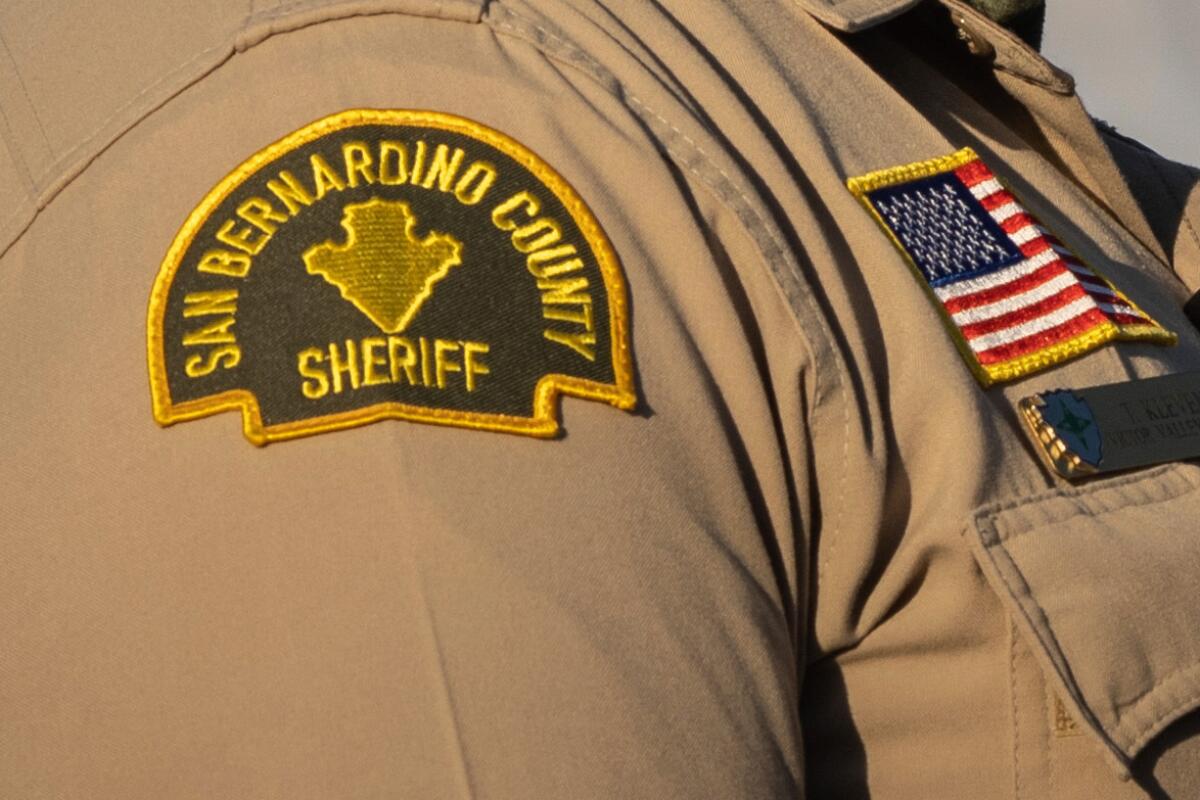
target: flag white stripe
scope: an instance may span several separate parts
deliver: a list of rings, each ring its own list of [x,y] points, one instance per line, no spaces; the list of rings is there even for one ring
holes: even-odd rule
[[[1026,225],[1008,236],[1018,247],[1027,243],[1039,237],[1043,233],[1037,225],[1032,223]]]
[[[1042,301],[1080,284],[1073,274],[1065,272],[1053,279],[1026,291],[989,304],[964,310],[952,315],[954,322],[960,326],[978,323],[1014,312]]]
[[[998,331],[980,336],[969,340],[972,350],[977,353],[982,353],[1000,346],[1010,344],[1066,323],[1087,312],[1097,308],[1096,302],[1089,297],[1085,296],[1059,309],[1038,318]]]
[[[1016,215],[1025,212],[1016,202],[1010,202],[991,210],[990,214],[997,223],[1001,223]]]
[[[1145,314],[1129,304],[1027,211],[1017,200],[1006,195],[1001,204],[987,211],[991,218],[1001,227],[1019,215],[1026,215],[1030,221],[1011,233],[1004,232],[1013,245],[1023,249],[1043,236],[1050,247],[1036,255],[994,272],[933,288],[935,294],[944,304],[982,292],[992,292],[1003,296],[986,304],[954,313],[950,317],[960,329],[1000,318],[1047,301],[1078,285],[1085,291],[1085,295],[1059,308],[969,340],[972,351],[980,354],[1033,337],[1066,324],[1096,309],[1109,317],[1120,315],[1151,322]],[[1006,190],[997,178],[991,177],[968,188],[975,200],[983,202]],[[1051,274],[1050,279],[1028,289],[1010,286],[1056,262],[1070,271]],[[1013,293],[1004,296],[1006,288]]]
[[[1069,262],[1064,259],[1065,266],[1073,273],[1079,276],[1083,279],[1081,282],[1088,291],[1115,297],[1116,293],[1109,285],[1094,272],[1089,268],[1081,264]]]
[[[1107,314],[1119,314],[1129,316],[1133,316],[1148,320],[1148,319],[1143,313],[1136,309],[1124,304],[1112,304],[1100,302],[1097,306]]]
[[[975,278],[963,280],[934,288],[935,293],[943,302],[988,289],[993,289],[1026,276],[1059,259],[1058,255],[1049,250],[997,271]]]
[[[1004,190],[1002,185],[997,178],[991,178],[977,184],[970,188],[971,192],[976,199],[983,200],[998,192]]]

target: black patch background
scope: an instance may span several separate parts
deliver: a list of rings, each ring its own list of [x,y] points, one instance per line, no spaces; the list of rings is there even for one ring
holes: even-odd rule
[[[183,256],[169,292],[164,315],[164,356],[172,403],[180,404],[235,389],[247,389],[258,397],[264,425],[270,426],[392,402],[431,408],[532,417],[534,388],[546,374],[560,374],[614,384],[607,290],[591,247],[564,205],[537,176],[499,149],[466,135],[439,129],[404,125],[362,125],[342,129],[308,143],[258,169],[211,212]],[[415,235],[421,239],[431,231],[450,234],[462,242],[461,263],[451,269],[401,333],[416,345],[419,336],[435,339],[489,343],[491,350],[478,358],[492,373],[478,376],[475,392],[467,393],[462,373],[449,373],[445,390],[398,383],[351,389],[347,383],[342,393],[311,400],[302,395],[296,355],[311,346],[324,351],[328,370],[328,344],[366,338],[388,336],[322,277],[307,273],[302,253],[311,246],[325,242],[344,243],[343,207],[377,198],[408,201],[416,220]],[[199,272],[196,265],[208,249],[233,250],[215,239],[219,227],[231,218],[241,227],[235,208],[253,195],[267,200],[282,213],[288,212],[266,187],[266,181],[287,169],[313,194],[310,154],[319,153],[344,180],[343,143],[365,142],[377,162],[379,140],[403,141],[411,164],[418,139],[427,142],[427,166],[438,143],[462,148],[466,154],[456,179],[476,159],[495,165],[499,177],[480,204],[465,207],[450,193],[406,185],[369,184],[330,192],[278,228],[244,279]],[[575,244],[585,269],[558,277],[587,276],[593,307],[596,361],[590,362],[571,349],[542,337],[546,327],[580,333],[582,325],[543,319],[539,291],[522,255],[510,243],[511,232],[498,230],[490,220],[493,208],[524,189],[542,202],[541,216],[553,218],[563,229],[561,244]],[[243,352],[239,366],[194,379],[183,368],[188,357],[206,354],[212,346],[183,347],[183,335],[220,319],[216,316],[183,318],[183,297],[191,292],[238,289],[236,322],[232,329]],[[511,218],[522,223],[526,218],[520,208]],[[461,350],[449,357],[462,364]]]

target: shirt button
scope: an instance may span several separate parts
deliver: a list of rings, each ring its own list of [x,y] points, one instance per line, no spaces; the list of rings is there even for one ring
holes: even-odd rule
[[[974,55],[981,58],[993,58],[996,50],[989,40],[974,29],[964,15],[960,13],[954,13],[952,18],[957,29],[958,37],[965,42],[970,52]]]

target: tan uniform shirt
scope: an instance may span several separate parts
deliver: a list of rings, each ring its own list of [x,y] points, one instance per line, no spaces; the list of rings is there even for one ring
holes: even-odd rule
[[[15,800],[482,798],[1190,798],[1200,791],[1200,746],[1193,709],[1200,703],[1200,467],[1177,462],[1071,485],[1044,469],[1018,419],[1017,402],[1032,394],[1200,370],[1200,336],[1180,310],[1200,284],[1197,174],[1097,133],[1064,75],[1002,29],[949,0],[980,57],[968,55],[939,3],[913,12],[909,0],[328,0],[86,4],[70,9],[21,0],[0,9],[0,797]],[[477,121],[517,141],[565,178],[607,234],[625,277],[637,409],[564,396],[559,436],[549,439],[392,419],[253,448],[235,412],[159,427],[147,380],[147,303],[164,255],[193,208],[237,165],[290,132],[347,109],[421,109]],[[903,255],[845,185],[849,178],[947,155],[970,146],[1047,228],[1173,334],[1179,343],[1116,342],[1017,382],[981,387]],[[280,391],[301,391],[294,375],[280,377]]]

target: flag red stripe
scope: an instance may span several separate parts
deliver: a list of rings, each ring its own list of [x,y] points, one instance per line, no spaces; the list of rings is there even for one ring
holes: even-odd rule
[[[1143,317],[1137,314],[1128,314],[1117,311],[1111,313],[1105,312],[1105,316],[1112,320],[1118,325],[1151,325],[1150,317]]]
[[[1051,313],[1077,300],[1089,296],[1080,285],[1074,284],[1053,295],[1038,302],[1027,305],[1005,314],[975,323],[959,326],[964,336],[969,340],[1000,331],[1031,321]]]
[[[1121,325],[1142,325],[1151,324],[1149,317],[1139,316],[1132,316],[1124,313],[1114,312],[1106,315],[1114,322]]]
[[[1021,326],[1041,320],[1049,322],[1052,315],[1074,312],[1077,306],[1086,306],[1084,298],[1101,305],[1123,305],[1128,302],[1115,295],[1111,285],[1090,270],[1054,235],[1042,230],[1040,221],[1006,188],[992,184],[985,191],[991,192],[977,199],[982,209],[996,220],[996,211],[1007,206],[1016,206],[1017,212],[997,224],[1008,237],[1029,238],[1017,247],[1024,259],[1049,258],[1048,252],[1054,247],[1053,260],[1029,274],[1006,280],[1004,269],[984,279],[999,282],[973,293],[943,301],[946,311],[951,315],[999,303],[1012,304],[1012,309],[993,318],[958,327],[966,341],[980,343],[980,336],[992,341],[1019,335]],[[1049,329],[1005,343],[975,354],[980,364],[990,366],[1016,360],[1062,344],[1104,325],[1150,325],[1152,321],[1136,308],[1131,312],[1107,312],[1098,307],[1092,307]],[[995,174],[978,158],[953,170],[954,176],[969,190],[996,179]],[[1059,278],[1065,273],[1072,274],[1072,283],[1051,296],[1038,299],[1022,297]]]
[[[980,204],[990,213],[1000,207],[1010,203],[1017,203],[1016,199],[1012,194],[1005,190],[1001,190],[979,199]]]
[[[1050,249],[1050,245],[1044,237],[1039,236],[1019,246],[1020,252],[1027,258],[1032,258]]]
[[[1055,260],[1034,272],[999,285],[970,294],[949,299],[943,303],[951,314],[995,302],[1032,289],[1059,276],[1066,271],[1061,261]]]
[[[988,167],[979,159],[975,159],[955,170],[955,174],[968,188],[990,179],[995,176]]]
[[[1023,211],[1010,217],[999,224],[1002,230],[1011,236],[1023,228],[1030,225],[1036,226],[1039,225],[1038,220],[1028,213]]]
[[[1048,348],[1080,335],[1110,320],[1100,309],[1091,309],[1062,324],[1033,335],[976,354],[979,362],[985,366],[1004,362]]]

